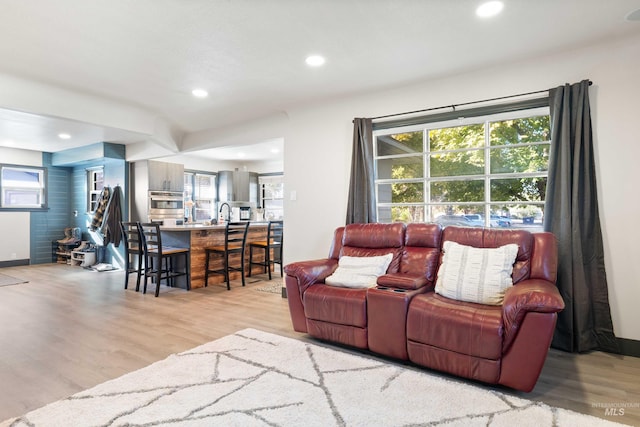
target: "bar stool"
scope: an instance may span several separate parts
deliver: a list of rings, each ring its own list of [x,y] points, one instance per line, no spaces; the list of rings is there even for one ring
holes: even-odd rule
[[[134,273],[137,273],[136,286],[136,292],[139,291],[142,271],[142,264],[143,254],[142,241],[139,228],[137,222],[120,222],[120,226],[122,234],[122,239],[124,243],[125,253],[125,280],[124,289],[128,289],[129,274]],[[133,266],[134,258],[137,262],[137,266]]]
[[[228,222],[225,229],[225,238],[224,245],[205,247],[205,287],[208,286],[208,279],[210,274],[218,274],[223,275],[227,285],[227,290],[230,290],[230,284],[229,271],[240,271],[242,280],[242,286],[245,286],[245,274],[244,276],[246,239],[248,230],[249,222]],[[214,255],[221,258],[222,264],[222,268],[218,269],[210,269],[210,257]],[[230,257],[233,253],[240,256],[240,267],[230,265]]]
[[[183,248],[167,246],[162,246],[160,227],[158,223],[138,223],[142,239],[145,262],[144,273],[144,280],[143,293],[146,293],[148,277],[151,277],[156,284],[155,296],[158,298],[161,280],[166,280],[168,286],[175,286],[175,277],[186,276],[186,284],[187,290],[190,290],[190,283],[189,260],[190,250],[187,248]],[[174,262],[178,256],[183,256],[185,265],[184,272],[175,271]]]
[[[262,241],[249,242],[249,277],[252,273],[252,265],[259,265],[264,267],[268,273],[269,280],[272,280],[271,265],[280,264],[280,270],[281,278],[283,275],[282,254],[283,234],[283,221],[271,221],[268,223],[266,240]],[[264,250],[264,261],[253,261],[253,248]],[[273,249],[273,258],[272,260],[271,253]]]

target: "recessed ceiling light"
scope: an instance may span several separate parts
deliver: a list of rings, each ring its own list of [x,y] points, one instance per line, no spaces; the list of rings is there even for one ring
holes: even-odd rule
[[[325,58],[319,55],[311,55],[307,57],[305,61],[307,65],[314,67],[318,67],[323,65],[325,62]]]
[[[271,148],[270,152],[274,154],[275,154],[279,153],[279,149],[277,148]]]
[[[245,153],[243,152],[238,152],[237,155],[238,158],[243,158],[245,157]]]
[[[197,97],[198,98],[205,98],[208,96],[208,92],[206,90],[202,89],[194,89],[192,92],[193,96]]]
[[[59,133],[58,136],[60,139],[64,139],[64,140],[72,138],[71,137],[71,135],[67,133]]]
[[[491,17],[496,15],[502,11],[504,5],[502,1],[490,1],[482,4],[476,9],[476,14],[480,17]]]

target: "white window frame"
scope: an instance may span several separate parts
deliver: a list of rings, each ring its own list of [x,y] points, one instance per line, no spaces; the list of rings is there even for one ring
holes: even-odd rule
[[[431,207],[452,205],[461,206],[467,205],[471,206],[484,205],[484,226],[491,226],[491,205],[519,205],[544,206],[544,201],[511,202],[503,201],[491,201],[491,179],[501,179],[531,177],[548,177],[548,171],[529,173],[490,173],[490,150],[497,147],[490,145],[490,135],[489,123],[493,122],[539,116],[544,115],[549,115],[549,106],[466,118],[462,117],[457,119],[391,128],[377,130],[373,132],[373,141],[376,208],[380,219],[380,208],[393,209],[393,207],[412,206],[423,207],[424,211],[425,221],[433,221],[437,218],[431,218]],[[431,177],[429,158],[432,153],[426,140],[429,131],[439,129],[471,125],[485,124],[484,146],[476,148],[484,150],[485,162],[483,174],[439,177]],[[434,182],[451,181],[454,180],[484,180],[484,200],[480,202],[453,201],[439,202],[431,202],[430,183]],[[399,154],[386,156],[378,156],[378,151],[377,137],[386,135],[406,133],[423,132],[423,149],[422,153]],[[378,178],[378,160],[422,156],[423,164],[423,177],[402,179]],[[405,183],[423,183],[423,202],[406,202],[402,203],[384,202],[379,201],[379,185]],[[537,143],[509,144],[508,148],[538,144],[550,145],[550,141],[542,141]],[[453,150],[451,151],[437,151],[443,153],[467,150]],[[461,111],[461,117],[465,111]]]
[[[263,210],[263,215],[266,220],[282,220],[284,217],[284,174],[271,174],[269,175],[259,175],[260,206]]]
[[[184,193],[185,203],[185,217],[196,222],[205,221],[216,217],[215,213],[217,196],[217,174],[212,172],[190,171],[184,171],[185,181]],[[198,177],[206,177],[211,179],[211,184],[210,186],[212,193],[211,197],[204,197],[201,193],[201,188],[197,185]],[[212,207],[207,218],[198,218],[198,211],[204,211],[204,209],[198,207],[201,202],[206,202]]]
[[[198,173],[200,172],[194,174],[193,181],[194,184],[193,189],[193,199],[194,205],[192,213],[194,214],[195,221],[208,220],[216,217],[215,212],[216,208],[217,190],[217,175],[212,173]],[[198,187],[198,177],[206,177],[211,179],[210,188],[212,192],[211,197],[206,197],[202,194],[200,185]],[[208,218],[198,218],[198,211],[204,211],[204,209],[197,207],[203,202],[208,203],[211,208],[209,212]]]
[[[104,166],[95,167],[86,169],[87,177],[87,212],[91,213],[95,212],[99,203],[100,195],[104,186]],[[99,172],[102,174],[102,185],[99,189],[97,183],[100,182],[96,179]]]
[[[0,206],[4,209],[43,209],[47,207],[46,202],[46,168],[38,167],[11,165],[3,164],[0,167],[0,185],[1,191]],[[34,172],[38,174],[38,183],[26,183],[14,182],[5,178],[5,171],[9,170],[19,172]],[[9,195],[10,191],[20,191],[33,194],[37,198],[38,202],[31,204],[25,204],[11,203]]]

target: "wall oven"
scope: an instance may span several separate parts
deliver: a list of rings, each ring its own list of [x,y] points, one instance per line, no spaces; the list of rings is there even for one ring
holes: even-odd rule
[[[167,222],[173,223],[173,219],[177,225],[183,223],[185,214],[184,207],[184,198],[182,192],[158,191],[149,191],[148,202],[149,221],[156,222],[162,222],[166,219],[171,220]]]

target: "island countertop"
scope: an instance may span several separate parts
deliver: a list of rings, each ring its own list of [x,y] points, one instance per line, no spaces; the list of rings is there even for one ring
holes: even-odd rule
[[[190,223],[192,224],[177,225],[165,226],[161,226],[161,231],[182,231],[205,230],[224,230],[227,225],[219,224],[215,224],[207,225],[200,223]],[[268,223],[268,221],[249,221],[249,227],[258,226],[266,226]]]
[[[222,224],[207,225],[197,224],[190,224],[160,227],[163,245],[186,248],[190,248],[190,255],[188,260],[190,267],[191,288],[198,288],[204,286],[205,279],[206,247],[224,245],[225,233],[226,226]],[[268,222],[259,222],[249,221],[249,230],[247,236],[247,245],[245,255],[245,266],[248,271],[249,243],[255,241],[265,240]],[[223,283],[224,277],[220,275],[210,275],[209,284]],[[212,259],[212,268],[222,268],[222,258]],[[264,254],[259,251],[253,255],[256,261],[264,260]],[[241,275],[237,272],[231,272],[231,280],[239,279]],[[236,254],[231,263],[240,264]],[[262,273],[262,270],[255,273]]]

